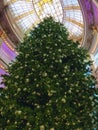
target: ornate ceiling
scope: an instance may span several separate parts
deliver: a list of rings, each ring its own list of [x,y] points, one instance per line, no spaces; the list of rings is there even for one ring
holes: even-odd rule
[[[17,34],[20,30],[21,36],[23,36],[22,34],[27,32],[35,26],[41,21],[43,20],[43,18],[51,15],[52,16],[58,21],[62,22],[67,28],[70,34],[71,39],[82,40],[83,36],[84,26],[83,18],[82,14],[81,9],[77,0],[5,0],[4,4],[7,5],[7,13],[10,18],[10,22],[11,22],[14,29],[16,29]],[[18,28],[18,29],[15,28],[19,27]]]

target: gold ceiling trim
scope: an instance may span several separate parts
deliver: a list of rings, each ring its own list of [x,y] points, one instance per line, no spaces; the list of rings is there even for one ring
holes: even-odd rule
[[[83,24],[79,22],[74,19],[67,17],[66,16],[65,20],[73,23],[79,26],[79,27],[83,28],[85,26]]]
[[[65,5],[64,10],[80,10],[80,6],[77,6],[71,5],[70,6],[66,6]]]
[[[11,0],[5,3],[9,5],[10,4],[16,3],[14,2],[22,1],[23,3],[23,0]],[[25,0],[25,2],[31,2],[31,0]]]
[[[32,9],[31,11],[23,13],[24,14],[19,15],[14,18],[16,21],[25,17],[34,13],[34,11]]]

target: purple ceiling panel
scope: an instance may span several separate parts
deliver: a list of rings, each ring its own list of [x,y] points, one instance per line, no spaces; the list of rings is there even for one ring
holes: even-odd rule
[[[11,61],[12,60],[15,59],[16,55],[16,53],[9,48],[5,43],[2,43],[1,48],[9,57]]]

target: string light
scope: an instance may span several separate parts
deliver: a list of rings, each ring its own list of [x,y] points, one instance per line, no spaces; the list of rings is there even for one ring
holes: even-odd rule
[[[6,68],[0,64],[0,68],[4,70],[6,70]]]

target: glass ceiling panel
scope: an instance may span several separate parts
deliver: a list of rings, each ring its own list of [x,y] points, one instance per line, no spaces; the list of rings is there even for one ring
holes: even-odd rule
[[[75,5],[79,5],[77,0],[63,0],[64,5],[68,5],[72,4]]]
[[[80,27],[77,25],[73,23],[70,23],[66,21],[64,25],[67,26],[67,27],[69,31],[69,33],[70,31],[72,35],[73,34],[77,36],[77,37],[81,35],[82,30],[81,27]],[[77,34],[77,32],[78,32],[78,33]]]
[[[66,15],[65,13],[66,17],[69,17],[81,23],[83,23],[82,15],[81,10],[74,10],[74,12],[73,14],[73,10],[69,10],[67,11],[66,9]]]
[[[58,21],[62,22],[67,27],[70,34],[70,36],[73,35],[76,37],[80,36],[83,37],[83,29],[84,27],[82,14],[80,8],[78,1],[79,0],[5,0],[5,4],[8,4],[9,10],[12,15],[15,22],[19,27],[23,33],[24,33],[30,29],[35,26],[47,16],[52,16]]]
[[[11,9],[13,14],[16,16],[20,15],[24,13],[32,10],[32,8],[31,4],[27,2],[27,3],[24,1],[18,1],[10,5],[10,9]],[[21,5],[22,5],[22,6],[21,7]]]

